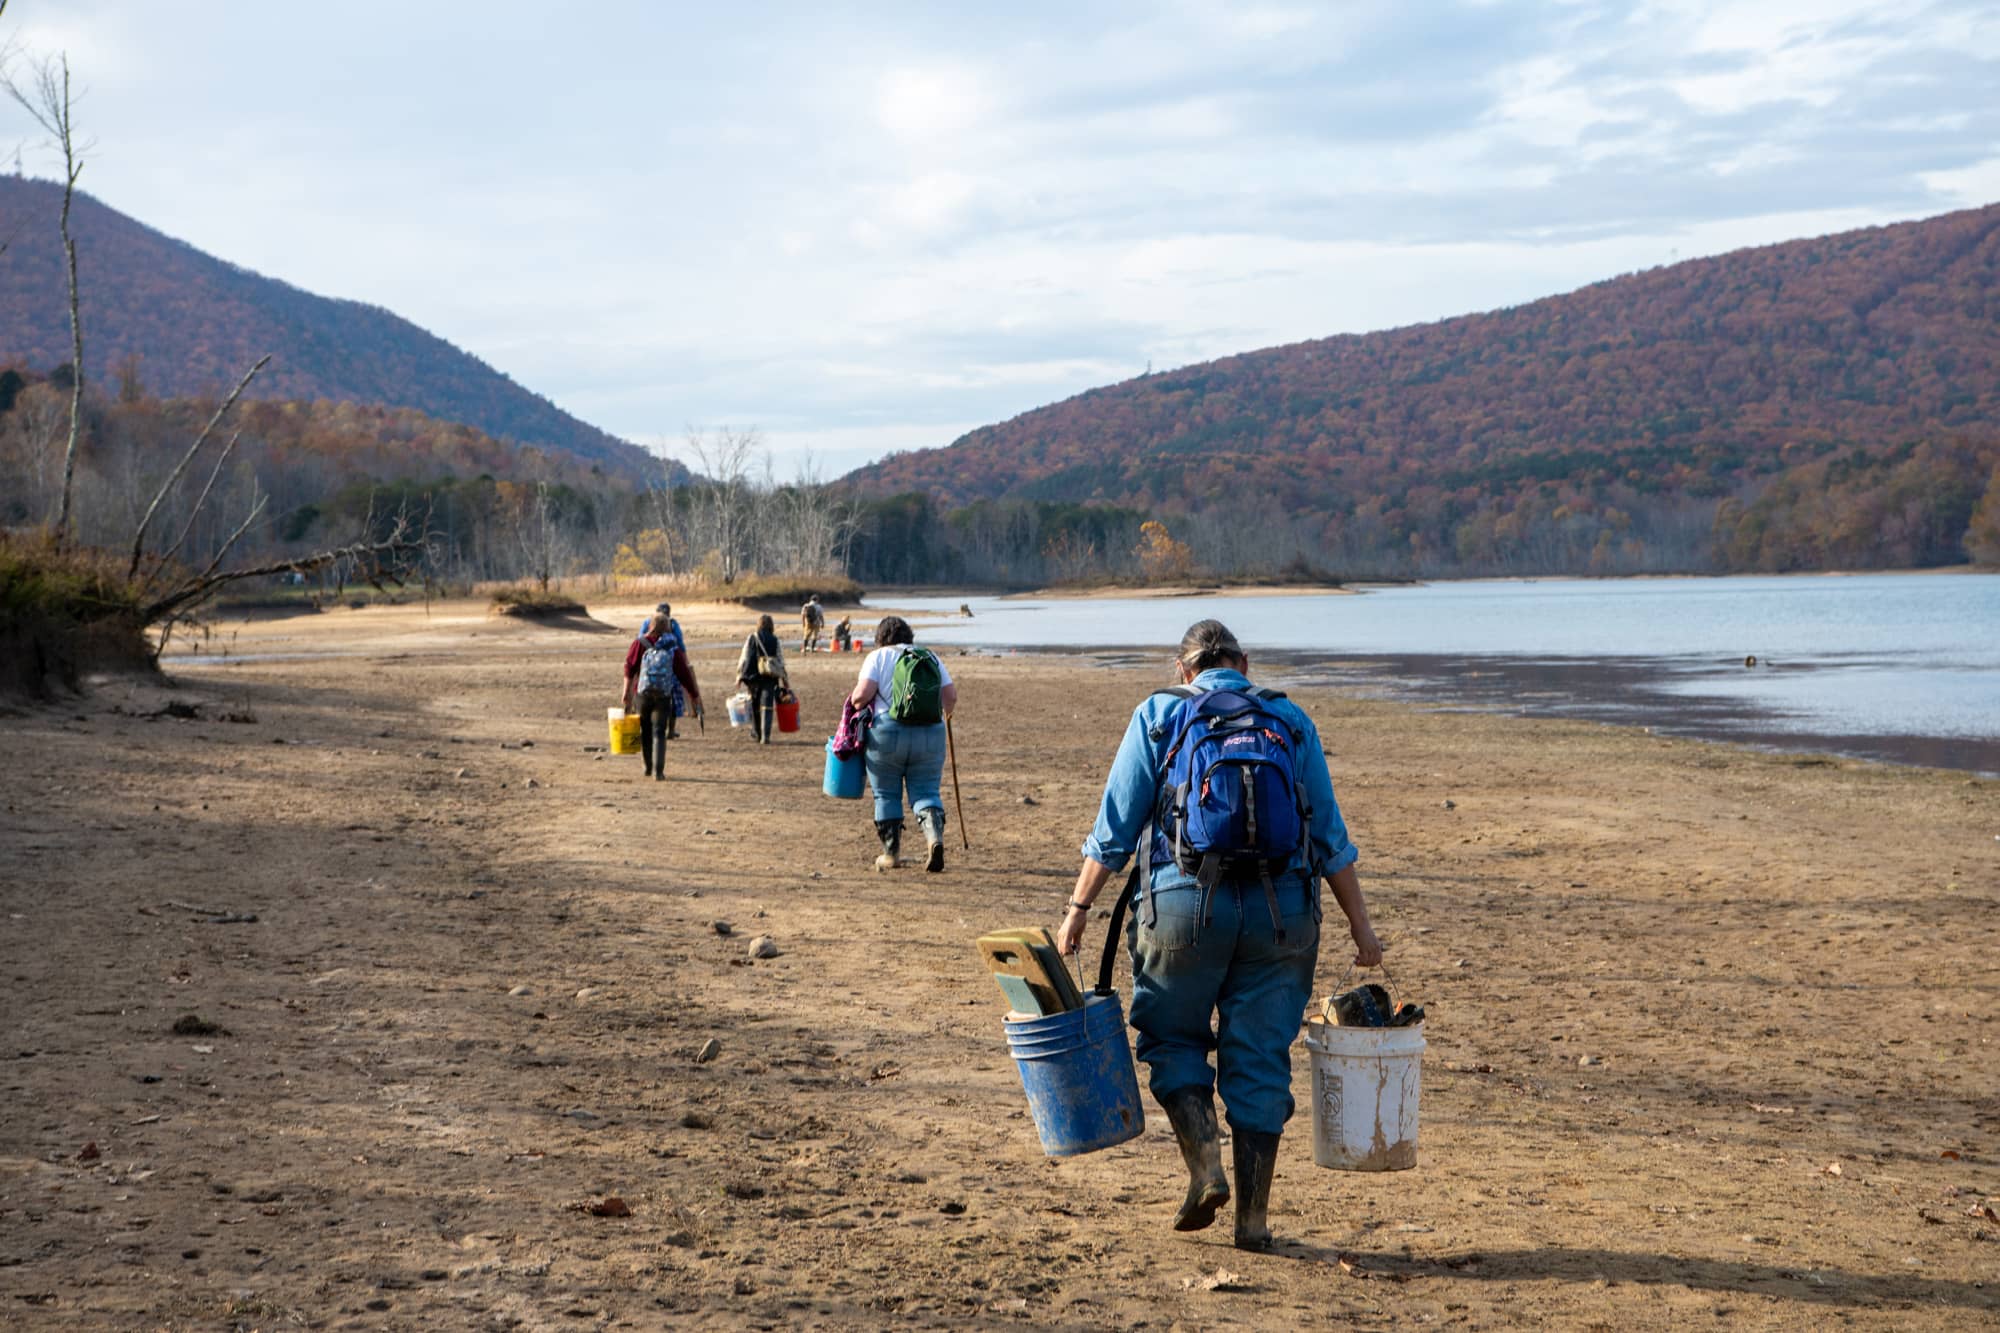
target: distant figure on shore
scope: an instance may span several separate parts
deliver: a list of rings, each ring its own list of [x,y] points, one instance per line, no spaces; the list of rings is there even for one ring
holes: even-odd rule
[[[972,618],[974,614],[968,603],[962,603],[959,609],[962,617],[967,618]]]
[[[842,652],[851,651],[853,642],[850,616],[844,615],[836,624],[833,631],[833,639],[836,650]]]
[[[772,616],[767,613],[760,616],[757,628],[748,635],[739,658],[737,678],[751,697],[751,727],[754,740],[762,744],[773,743],[775,731],[775,708],[780,687],[789,687],[788,673]]]
[[[1248,680],[1248,656],[1221,622],[1205,619],[1187,629],[1174,662],[1180,685],[1153,693],[1136,707],[1112,767],[1056,942],[1065,955],[1078,951],[1093,901],[1118,870],[1133,862],[1125,893],[1134,894],[1129,942],[1133,978],[1132,1023],[1154,1097],[1169,1117],[1190,1181],[1172,1226],[1181,1232],[1205,1229],[1233,1193],[1221,1162],[1214,1094],[1219,1091],[1232,1133],[1236,1247],[1260,1251],[1272,1245],[1266,1214],[1280,1136],[1294,1112],[1290,1051],[1312,989],[1319,943],[1322,877],[1346,917],[1358,966],[1375,966],[1382,956],[1353,864],[1359,854],[1347,836],[1315,724],[1295,703]],[[1141,837],[1151,838],[1150,854],[1142,863],[1137,856]]]
[[[811,594],[801,610],[802,639],[801,652],[812,652],[819,646],[824,624],[824,612],[817,594]]]

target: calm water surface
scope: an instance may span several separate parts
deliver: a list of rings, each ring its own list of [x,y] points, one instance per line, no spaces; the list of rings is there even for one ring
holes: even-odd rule
[[[1446,705],[1604,719],[1684,734],[2000,773],[2000,574],[1917,574],[1714,579],[1467,581],[1368,590],[1360,594],[1152,599],[971,599],[973,620],[950,618],[922,630],[926,641],[1000,648],[1131,649],[1164,655],[1190,622],[1210,615],[1227,622],[1256,658],[1294,678],[1332,680],[1380,693]],[[897,607],[952,616],[963,598],[895,598]]]

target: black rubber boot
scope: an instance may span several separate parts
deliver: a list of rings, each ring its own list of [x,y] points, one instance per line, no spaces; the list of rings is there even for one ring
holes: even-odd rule
[[[927,855],[925,870],[930,873],[939,873],[944,869],[945,857],[944,839],[945,819],[944,811],[940,807],[918,811],[917,818],[927,843]]]
[[[900,838],[905,825],[901,819],[890,821],[876,821],[876,830],[884,851],[874,861],[875,869],[882,871],[898,868],[901,864],[900,857]]]
[[[762,711],[762,725],[761,744],[772,744],[775,731],[774,710],[773,706],[767,705]]]
[[[1271,1248],[1273,1240],[1267,1221],[1268,1200],[1281,1135],[1237,1130],[1233,1134],[1232,1150],[1237,1189],[1235,1204],[1234,1243],[1237,1248],[1252,1251],[1263,1251]]]
[[[1170,1093],[1159,1101],[1171,1124],[1189,1174],[1188,1192],[1174,1219],[1173,1230],[1196,1231],[1208,1228],[1221,1207],[1231,1199],[1230,1187],[1221,1162],[1219,1130],[1211,1092],[1205,1089],[1187,1088]]]

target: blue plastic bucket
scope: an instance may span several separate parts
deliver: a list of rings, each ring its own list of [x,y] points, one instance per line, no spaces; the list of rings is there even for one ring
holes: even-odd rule
[[[864,793],[865,769],[862,753],[857,753],[845,758],[835,755],[833,741],[829,737],[826,747],[826,759],[823,782],[823,791],[826,795],[841,799],[860,799]]]
[[[1044,1153],[1057,1157],[1088,1153],[1136,1138],[1145,1124],[1120,998],[1091,994],[1084,1009],[1004,1022],[1008,1043],[1017,1064]]]

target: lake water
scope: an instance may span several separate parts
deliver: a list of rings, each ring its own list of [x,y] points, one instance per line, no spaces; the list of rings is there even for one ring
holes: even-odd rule
[[[972,598],[973,619],[955,618],[961,598],[884,598],[898,608],[946,616],[921,631],[925,641],[1000,649],[1132,649],[1165,660],[1187,624],[1210,615],[1227,623],[1267,674],[1339,683],[1373,693],[1437,704],[1608,720],[1674,733],[2000,774],[2000,574],[1911,574],[1711,579],[1468,581],[1371,589],[1351,595],[1074,599]]]

